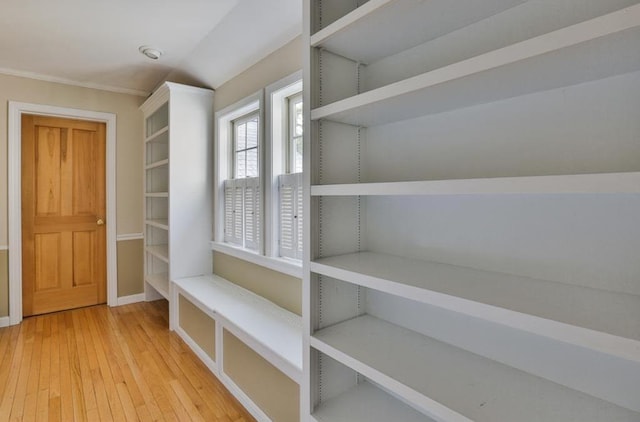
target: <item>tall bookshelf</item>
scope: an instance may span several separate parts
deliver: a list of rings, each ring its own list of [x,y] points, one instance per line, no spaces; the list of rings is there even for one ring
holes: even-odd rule
[[[209,244],[212,230],[211,212],[213,131],[213,91],[167,82],[154,92],[141,107],[144,117],[144,273],[146,301],[164,298],[170,301],[170,280],[210,273],[212,268]]]
[[[305,72],[306,140],[306,220],[304,373],[301,420],[331,421],[640,421],[640,165],[640,95],[640,0],[555,0],[425,1],[409,0],[305,0],[306,67]]]

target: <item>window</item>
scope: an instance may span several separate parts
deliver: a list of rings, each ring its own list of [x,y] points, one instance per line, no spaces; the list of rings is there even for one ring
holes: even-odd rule
[[[297,73],[268,87],[267,93],[269,113],[271,156],[271,177],[270,192],[265,199],[270,201],[273,218],[271,220],[272,229],[271,250],[273,256],[286,258],[301,259],[303,247],[303,188],[303,104],[301,75]]]
[[[262,187],[260,175],[261,169],[260,159],[261,151],[261,119],[260,114],[261,94],[256,94],[216,114],[218,127],[216,147],[217,167],[216,182],[219,192],[216,196],[216,214],[223,217],[216,220],[216,240],[256,252],[262,252]]]
[[[280,207],[279,236],[279,250],[280,256],[297,259],[302,259],[303,239],[302,233],[303,195],[302,182],[303,160],[303,106],[301,93],[296,93],[286,99],[288,122],[287,135],[285,140],[286,160],[286,174],[279,175],[279,203]]]
[[[302,222],[303,198],[303,105],[301,71],[290,76],[239,102],[216,113],[216,156],[215,235],[213,249],[299,277],[303,246],[303,226]]]

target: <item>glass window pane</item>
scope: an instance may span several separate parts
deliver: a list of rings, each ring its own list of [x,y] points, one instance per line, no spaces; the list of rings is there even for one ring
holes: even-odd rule
[[[242,151],[235,154],[236,158],[235,167],[235,178],[242,178],[247,177],[246,174],[246,151]]]
[[[258,147],[258,120],[256,116],[256,118],[247,122],[246,125],[247,129],[246,130],[247,135],[246,148]]]
[[[246,125],[247,124],[243,123],[241,124],[237,124],[236,126],[235,137],[235,150],[237,151],[244,150],[246,147]]]
[[[301,136],[303,133],[303,119],[302,102],[299,102],[295,104],[294,114],[295,116],[295,121],[294,136]]]
[[[303,141],[302,137],[294,138],[294,172],[298,173],[303,171]]]
[[[258,148],[253,148],[246,151],[246,155],[247,159],[246,170],[246,177],[258,177]]]

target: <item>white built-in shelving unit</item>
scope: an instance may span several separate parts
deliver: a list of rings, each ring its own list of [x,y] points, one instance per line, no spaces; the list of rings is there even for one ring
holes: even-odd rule
[[[210,333],[216,336],[216,344],[223,345],[222,329],[228,330],[248,345],[270,363],[294,381],[299,383],[302,373],[302,324],[301,317],[280,307],[256,294],[213,274],[174,280],[176,298],[179,293],[219,323],[218,333]],[[188,336],[184,331],[180,330],[182,336]],[[220,347],[218,355],[222,353],[224,348]],[[217,371],[222,370],[216,365]]]
[[[145,293],[147,301],[162,298],[170,300],[170,280],[210,273],[211,267],[209,244],[211,232],[211,158],[213,135],[213,91],[166,82],[141,106],[144,116],[144,199]]]
[[[329,421],[640,421],[640,121],[637,117],[640,101],[640,0],[557,0],[305,0],[306,67],[305,74],[306,140],[306,220],[304,370],[301,420]]]

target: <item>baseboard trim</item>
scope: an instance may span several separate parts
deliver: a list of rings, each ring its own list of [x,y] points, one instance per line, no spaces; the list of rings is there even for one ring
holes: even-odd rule
[[[7,317],[0,317],[0,328],[5,327],[6,327],[10,326],[10,317],[6,316]]]
[[[117,306],[121,306],[145,301],[145,294],[143,293],[139,293],[141,294],[137,294],[128,296],[119,297],[117,301]]]

